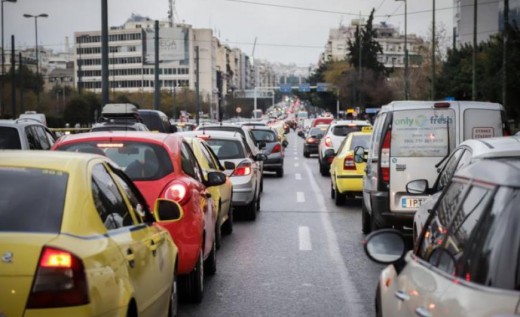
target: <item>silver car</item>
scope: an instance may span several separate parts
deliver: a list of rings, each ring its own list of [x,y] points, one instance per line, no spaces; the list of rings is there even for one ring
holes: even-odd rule
[[[247,150],[244,144],[244,139],[240,133],[224,131],[199,130],[190,132],[182,132],[183,135],[195,136],[204,139],[216,154],[221,163],[226,169],[224,173],[230,177],[233,187],[232,203],[234,211],[234,216],[244,215],[247,220],[256,220],[256,213],[260,208],[260,203],[261,195],[260,191],[262,171],[259,163],[267,159],[266,154],[260,153],[253,155]]]
[[[261,149],[262,149],[267,156],[267,160],[263,162],[263,171],[267,171],[276,172],[277,177],[283,177],[284,173],[284,150],[288,143],[286,140],[280,142],[278,136],[276,132],[273,128],[256,126],[257,127],[248,127],[250,132],[254,139],[256,145]]]

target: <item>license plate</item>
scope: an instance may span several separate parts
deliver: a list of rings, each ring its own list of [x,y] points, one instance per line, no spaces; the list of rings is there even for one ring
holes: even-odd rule
[[[418,198],[408,197],[404,197],[402,198],[401,199],[401,204],[402,208],[415,208],[420,207],[425,198]]]

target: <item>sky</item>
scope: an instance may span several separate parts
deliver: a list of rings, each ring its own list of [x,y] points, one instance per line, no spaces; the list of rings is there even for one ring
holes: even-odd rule
[[[238,47],[250,56],[260,59],[305,67],[316,64],[328,38],[329,30],[340,25],[350,25],[352,19],[357,19],[360,15],[366,19],[373,8],[375,24],[383,21],[395,26],[404,34],[405,8],[404,1],[390,0],[191,0],[175,0],[175,20],[189,24],[196,28],[211,28],[220,40],[232,47]],[[23,14],[48,14],[49,18],[38,18],[38,44],[56,51],[64,51],[67,37],[72,45],[74,32],[83,31],[99,31],[101,27],[101,0],[17,0],[16,3],[4,2],[4,43],[7,50],[11,48],[11,35],[15,36],[16,48],[35,47],[35,18],[24,18]],[[447,30],[448,42],[451,42],[454,9],[452,0],[407,0],[407,33],[429,38],[432,21],[432,2],[436,1],[436,26]],[[108,12],[109,26],[121,26],[133,13],[157,20],[164,20],[168,17],[169,0],[108,0]]]

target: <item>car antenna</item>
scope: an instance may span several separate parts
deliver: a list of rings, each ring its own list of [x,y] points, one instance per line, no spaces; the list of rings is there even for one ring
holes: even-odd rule
[[[435,165],[435,168],[438,168],[449,156],[451,151],[450,146],[450,138],[449,121],[449,116],[447,116],[447,152],[445,156]]]

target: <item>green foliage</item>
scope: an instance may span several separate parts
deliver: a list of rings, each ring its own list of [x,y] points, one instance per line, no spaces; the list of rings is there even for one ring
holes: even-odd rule
[[[67,104],[63,114],[64,121],[68,123],[73,126],[77,123],[82,125],[86,125],[92,122],[89,118],[89,105],[84,97],[79,96],[70,100]]]

